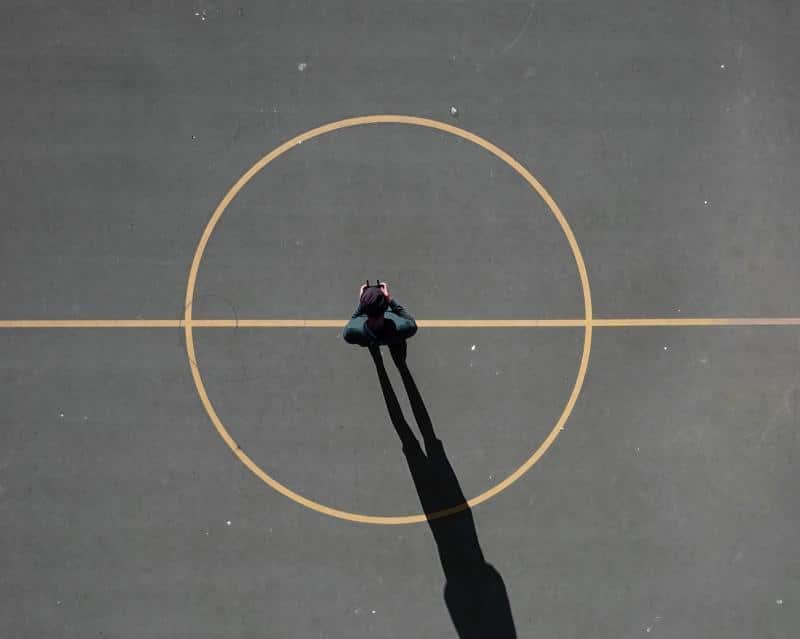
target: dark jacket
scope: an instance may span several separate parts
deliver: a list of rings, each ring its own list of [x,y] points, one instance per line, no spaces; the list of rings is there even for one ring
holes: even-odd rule
[[[376,336],[366,324],[367,316],[360,303],[343,331],[343,337],[346,342],[366,347],[372,344],[385,345],[398,343],[414,335],[417,331],[417,326],[413,317],[398,303],[392,298],[389,303],[389,307],[384,313],[384,327],[380,337]]]

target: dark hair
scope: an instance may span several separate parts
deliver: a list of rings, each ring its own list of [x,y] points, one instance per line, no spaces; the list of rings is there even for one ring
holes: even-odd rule
[[[360,299],[360,302],[365,313],[370,317],[381,317],[388,307],[388,302],[380,289],[369,287],[364,290]]]

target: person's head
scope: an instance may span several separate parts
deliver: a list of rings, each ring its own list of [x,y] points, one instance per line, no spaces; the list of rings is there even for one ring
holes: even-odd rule
[[[372,287],[364,288],[360,301],[364,311],[367,315],[367,324],[372,331],[377,334],[382,332],[385,326],[384,313],[388,306],[388,302],[380,289]]]
[[[380,318],[388,307],[388,302],[380,289],[369,287],[364,289],[360,299],[363,309],[369,318],[373,319]]]

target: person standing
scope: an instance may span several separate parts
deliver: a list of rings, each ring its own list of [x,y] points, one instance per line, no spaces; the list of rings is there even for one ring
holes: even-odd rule
[[[380,288],[362,285],[359,291],[359,304],[343,331],[343,337],[346,342],[364,347],[397,344],[413,336],[418,331],[414,317],[390,295],[387,283],[382,282]]]

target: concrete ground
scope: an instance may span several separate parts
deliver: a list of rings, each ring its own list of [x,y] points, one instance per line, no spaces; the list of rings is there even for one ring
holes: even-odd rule
[[[800,317],[798,167],[800,163],[800,11],[792,2],[610,0],[606,2],[81,2],[5,2],[0,29],[0,192],[4,194],[0,256],[0,406],[0,636],[9,638],[278,637],[354,638],[514,636],[545,638],[791,638],[800,624],[799,326],[596,327],[582,391],[558,439],[524,476],[471,511],[416,524],[380,525],[335,518],[280,495],[237,459],[212,425],[193,381],[182,328],[35,328],[11,320],[183,319],[187,276],[204,227],[223,195],[252,164],[282,142],[319,125],[359,115],[400,114],[430,118],[470,130],[510,153],[539,179],[565,214],[585,260],[596,318]],[[226,210],[210,240],[197,276],[194,319],[348,319],[362,281],[379,277],[420,323],[432,319],[583,319],[582,287],[569,243],[544,201],[507,165],[475,144],[440,131],[400,124],[373,124],[336,131],[297,146],[256,175]],[[399,371],[384,347],[385,378],[366,350],[343,342],[340,328],[195,328],[196,357],[210,402],[241,449],[274,479],[304,498],[340,511],[385,517],[417,514],[487,492],[526,461],[553,429],[579,376],[584,330],[577,327],[422,327],[408,344],[408,375]],[[385,401],[392,387],[409,424],[423,401],[443,449],[406,460]],[[410,374],[421,397],[406,395]]]

